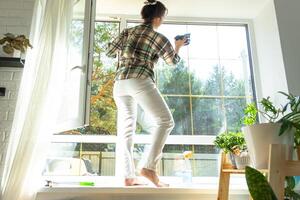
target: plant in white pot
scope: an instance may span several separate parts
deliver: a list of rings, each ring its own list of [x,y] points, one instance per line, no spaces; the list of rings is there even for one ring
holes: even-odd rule
[[[289,110],[289,113],[281,118],[280,121],[282,124],[280,131],[280,135],[281,135],[287,130],[292,130],[294,135],[294,146],[297,150],[298,158],[300,161],[300,96],[295,96],[291,94],[287,94],[282,92],[281,93],[287,97],[288,101],[288,103],[284,106],[284,110]]]
[[[22,54],[24,54],[26,51],[28,47],[32,48],[32,44],[31,46],[29,39],[24,35],[20,35],[16,36],[15,35],[11,33],[7,33],[3,35],[6,37],[1,38],[0,41],[0,45],[2,45],[2,50],[4,54],[5,52],[5,57],[14,57],[21,58]],[[18,55],[14,53],[19,53]]]
[[[241,168],[238,166],[241,166],[242,169],[243,167],[238,163],[236,161],[236,159],[240,159],[237,161],[240,161],[243,154],[240,153],[246,151],[246,145],[243,133],[241,132],[225,132],[220,134],[219,134],[214,141],[214,145],[218,148],[220,149],[229,156],[233,168]]]
[[[261,169],[265,169],[268,167],[269,147],[270,144],[284,144],[293,145],[294,141],[295,127],[295,122],[294,115],[291,115],[292,111],[287,112],[291,105],[291,100],[289,99],[288,103],[280,108],[276,108],[270,100],[270,96],[266,98],[264,98],[259,102],[263,109],[258,110],[254,104],[248,104],[244,112],[244,116],[243,121],[245,125],[242,129],[244,133],[246,142],[251,159],[253,164],[255,168]],[[259,113],[269,122],[257,124],[257,113]],[[291,95],[289,95],[283,92],[278,92],[288,97]]]

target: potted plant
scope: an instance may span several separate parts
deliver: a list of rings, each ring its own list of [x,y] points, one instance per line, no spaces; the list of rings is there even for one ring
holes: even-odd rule
[[[6,33],[2,39],[0,39],[0,45],[2,45],[2,50],[7,56],[12,57],[16,57],[21,58],[21,54],[24,54],[26,51],[28,47],[32,48],[32,44],[31,46],[29,39],[24,35],[20,35],[16,36],[14,34],[10,33]],[[19,55],[14,54],[16,49],[19,54]]]
[[[292,130],[292,131],[294,135],[294,146],[297,150],[298,158],[300,161],[300,96],[295,96],[291,94],[288,94],[281,92],[280,93],[286,96],[288,100],[288,101],[284,107],[283,108],[284,111],[289,110],[290,112],[286,115],[285,115],[278,121],[282,123],[282,124],[279,135],[280,134],[281,135],[286,131]]]
[[[293,111],[291,111],[286,114],[289,107],[294,104],[290,99],[287,104],[279,108],[276,108],[272,101],[271,103],[270,97],[266,97],[268,98],[264,98],[259,102],[263,109],[257,109],[254,103],[248,105],[244,111],[244,115],[243,122],[245,126],[241,128],[244,133],[246,142],[253,165],[257,168],[262,169],[266,169],[268,165],[269,147],[270,144],[284,144],[293,145],[293,138],[295,122]],[[257,115],[259,112],[267,121],[267,123],[257,123]],[[290,96],[283,92],[278,92],[286,96]]]
[[[225,153],[229,155],[233,168],[237,168],[237,164],[236,163],[235,158],[238,148],[240,151],[244,151],[246,149],[246,145],[244,137],[242,132],[226,132],[219,134],[216,138],[214,142],[215,146],[220,149]]]

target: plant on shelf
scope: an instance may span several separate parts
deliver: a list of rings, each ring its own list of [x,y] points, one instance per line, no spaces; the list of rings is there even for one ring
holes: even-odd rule
[[[300,140],[300,98],[291,94],[288,94],[280,91],[279,93],[287,97],[287,102],[285,105],[277,107],[270,99],[270,97],[264,98],[260,101],[259,100],[260,109],[257,109],[256,105],[253,103],[247,105],[244,111],[243,124],[246,126],[242,128],[245,135],[245,139],[249,150],[250,155],[255,167],[260,168],[266,168],[267,166],[268,152],[269,144],[276,143],[286,144],[299,146]],[[266,118],[267,123],[257,123],[257,114],[260,114],[265,120]]]
[[[22,53],[25,53],[28,47],[32,48],[32,44],[31,46],[29,39],[24,35],[20,35],[16,36],[14,34],[10,33],[6,33],[2,39],[0,39],[0,45],[2,45],[3,52],[9,55],[12,55],[16,49]]]
[[[270,123],[275,123],[277,118],[281,115],[279,114],[283,114],[283,110],[274,106],[273,102],[271,102],[270,97],[266,97],[268,98],[264,98],[259,102],[262,107],[262,109],[257,109],[256,105],[253,103],[248,104],[245,109],[244,112],[243,123],[246,125],[252,125],[256,123],[257,121],[257,114],[259,113]]]
[[[225,153],[230,155],[230,159],[234,168],[236,168],[235,155],[236,155],[238,151],[245,151],[246,149],[246,145],[243,133],[241,132],[225,132],[220,134],[215,138],[214,145]]]
[[[279,134],[280,135],[287,131],[293,130],[294,136],[294,145],[297,150],[298,156],[298,160],[300,160],[300,96],[295,96],[291,94],[287,94],[282,92],[281,93],[287,97],[288,101],[284,107],[283,106],[283,111],[289,110],[289,113],[283,116],[279,121],[281,124],[282,122],[281,128]]]
[[[285,93],[280,91],[279,93],[284,95],[287,97],[288,101],[282,108],[276,108],[274,104],[270,101],[270,97],[264,98],[259,102],[262,107],[262,109],[261,110],[257,109],[254,103],[251,103],[247,105],[244,111],[244,116],[243,121],[245,125],[252,125],[256,123],[257,119],[257,113],[259,113],[270,123],[281,123],[281,127],[279,133],[281,136],[284,132],[293,128],[298,129],[300,129],[300,96],[293,96],[295,95]],[[286,113],[289,108],[290,112],[286,114]],[[283,116],[279,119],[277,119],[281,116]]]
[[[280,135],[284,133],[287,130],[294,128],[294,129],[299,131],[300,129],[300,96],[295,96],[291,94],[283,93],[285,92],[279,92],[282,94],[286,96],[288,100],[288,102],[283,107],[282,112],[283,116],[278,122],[282,123],[282,125],[280,131]],[[288,110],[289,110],[288,114],[286,114],[284,113]]]

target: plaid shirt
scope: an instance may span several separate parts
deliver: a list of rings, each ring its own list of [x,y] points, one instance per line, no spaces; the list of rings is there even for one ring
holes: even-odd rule
[[[142,24],[132,28],[124,29],[119,36],[109,43],[106,52],[106,56],[116,58],[117,54],[120,53],[118,64],[114,80],[126,79],[133,78],[137,78],[144,79],[150,77],[155,83],[154,64],[158,62],[159,57],[163,58],[165,62],[169,65],[173,65],[177,64],[180,60],[179,55],[175,52],[173,47],[168,39],[163,35],[153,30],[152,25],[150,24]]]

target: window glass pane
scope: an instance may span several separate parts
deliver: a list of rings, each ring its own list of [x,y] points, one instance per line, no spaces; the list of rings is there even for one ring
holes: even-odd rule
[[[163,62],[158,62],[161,64],[156,66],[157,68],[156,73],[157,71],[157,84],[162,94],[189,94],[189,76],[187,64],[185,61],[181,60],[176,66],[169,66],[167,65]]]
[[[248,84],[248,83],[244,81],[249,79],[248,78],[244,77],[243,68],[243,63],[237,60],[224,60],[226,61],[221,61],[223,71],[223,75],[224,95],[227,96],[246,96],[246,92],[245,83]],[[249,95],[248,92],[247,95]]]
[[[170,135],[190,135],[192,134],[191,125],[190,103],[190,98],[188,97],[176,97],[166,96],[165,99],[168,105],[173,116],[175,122],[175,126],[172,131]]]
[[[194,135],[217,135],[221,132],[225,130],[224,123],[224,116],[222,106],[222,101],[219,99],[212,99],[194,98],[192,99],[193,105],[193,119],[194,131]]]
[[[188,47],[188,51],[189,59],[199,59],[199,58],[208,60],[209,59],[218,59],[218,44],[216,26],[202,25],[188,25],[187,27],[187,31],[192,34],[191,35],[191,41]]]
[[[48,151],[48,154],[44,171],[43,170],[43,175],[49,176],[54,175],[76,176],[85,174],[88,171],[83,168],[83,162],[80,158],[80,143],[52,143],[51,146],[51,151]]]
[[[246,31],[245,26],[224,26],[218,25],[217,28],[219,44],[219,50],[220,58],[223,59],[240,59],[240,58],[244,53],[247,57],[248,55],[247,44]]]
[[[165,145],[163,152],[162,158],[160,162],[158,167],[158,171],[160,176],[179,176],[180,178],[180,174],[185,168],[185,163],[183,155],[183,152],[188,151],[192,151],[192,156],[190,160],[192,171],[193,177],[200,177],[207,176],[209,177],[218,176],[218,150],[212,145]],[[134,151],[135,152],[134,157],[136,168],[141,168],[146,161],[145,159],[149,148],[149,145],[140,144],[135,146]]]
[[[192,94],[195,95],[217,95],[217,96],[221,95],[221,75],[218,63],[218,60],[210,60],[194,59],[190,59],[189,62],[190,69]]]
[[[230,131],[240,131],[242,126],[241,120],[244,115],[243,113],[244,113],[243,111],[246,105],[246,99],[242,98],[240,99],[225,99],[226,120],[227,124],[227,129]]]
[[[51,150],[52,151],[48,151],[48,155],[43,175],[48,176],[113,176],[115,173],[115,144],[106,144],[84,143],[52,143]]]
[[[87,168],[92,170],[95,173],[100,176],[113,176],[115,173],[115,144],[102,144],[96,143],[98,144],[92,143],[83,143],[82,146],[81,156],[85,161]]]

